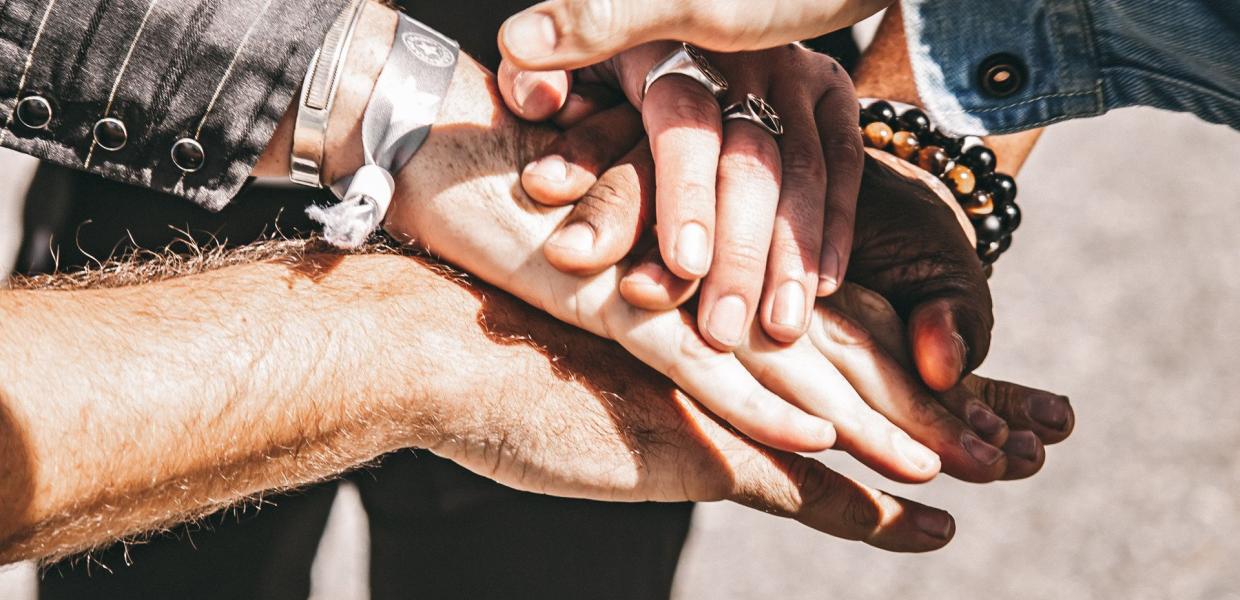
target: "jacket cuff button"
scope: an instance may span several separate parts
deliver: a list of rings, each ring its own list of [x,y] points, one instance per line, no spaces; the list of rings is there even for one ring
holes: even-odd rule
[[[94,124],[93,133],[93,138],[97,145],[107,151],[117,151],[123,148],[127,142],[127,130],[125,125],[121,120],[109,117],[101,119]]]
[[[171,154],[173,162],[177,168],[186,173],[192,173],[198,171],[203,165],[205,161],[205,151],[199,142],[191,138],[183,138],[174,143],[171,150]]]
[[[35,95],[24,98],[18,104],[15,111],[18,121],[27,128],[37,130],[46,128],[50,122],[52,117],[51,105],[44,97]]]

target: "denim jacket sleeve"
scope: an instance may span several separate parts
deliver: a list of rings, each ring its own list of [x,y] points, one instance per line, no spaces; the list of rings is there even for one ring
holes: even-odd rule
[[[344,9],[345,0],[0,0],[0,144],[58,164],[182,196],[213,210],[225,206],[243,184],[301,83],[311,58],[334,18]]]
[[[1240,129],[1240,0],[903,0],[904,25],[919,95],[941,127],[954,134],[1004,133],[1047,125],[1068,119],[1098,115],[1118,107],[1142,105],[1193,113],[1204,119]]]

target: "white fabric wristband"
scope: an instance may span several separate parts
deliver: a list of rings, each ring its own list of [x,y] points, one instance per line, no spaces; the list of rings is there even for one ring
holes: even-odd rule
[[[358,248],[382,223],[395,191],[393,175],[411,159],[427,138],[450,87],[459,54],[459,47],[455,42],[404,14],[400,14],[394,43],[378,79],[363,118],[362,137],[365,164],[354,174],[333,183],[330,188],[341,201],[328,207],[313,206],[307,209],[308,216],[324,225],[324,237],[331,245],[347,249]]]

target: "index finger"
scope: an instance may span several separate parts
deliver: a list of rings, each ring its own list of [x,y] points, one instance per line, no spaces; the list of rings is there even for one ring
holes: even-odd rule
[[[650,140],[655,163],[656,225],[662,256],[674,274],[685,279],[700,279],[709,271],[714,250],[717,175],[722,145],[722,123],[719,103],[702,85],[684,76],[672,75],[655,81],[648,91],[642,105],[642,114]]]
[[[502,27],[499,36],[499,46],[505,58],[524,68],[537,69],[571,69],[595,63],[645,42],[667,39],[681,40],[715,51],[759,50],[814,37],[858,22],[891,4],[889,0],[769,0],[765,2],[738,0],[681,0],[674,2],[663,0],[547,0],[511,17]]]

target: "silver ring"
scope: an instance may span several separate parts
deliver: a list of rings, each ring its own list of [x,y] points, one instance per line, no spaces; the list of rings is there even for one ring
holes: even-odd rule
[[[674,74],[688,77],[699,83],[717,98],[723,95],[728,89],[728,83],[724,77],[706,58],[700,51],[688,44],[682,43],[679,48],[654,65],[647,75],[642,93],[643,98],[654,82],[663,77]]]
[[[722,114],[722,121],[737,120],[744,120],[759,126],[775,137],[780,137],[785,133],[781,118],[767,102],[755,94],[749,93],[744,100],[732,104],[725,108]]]

